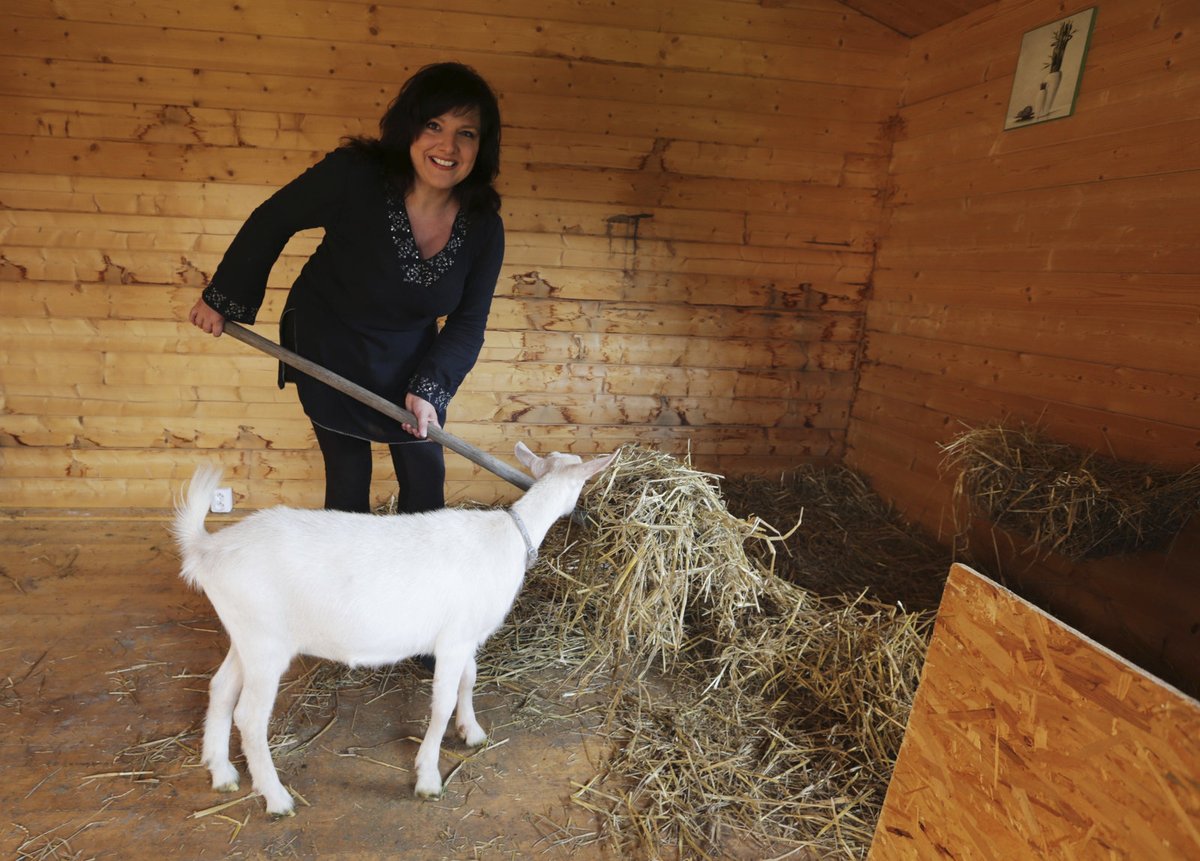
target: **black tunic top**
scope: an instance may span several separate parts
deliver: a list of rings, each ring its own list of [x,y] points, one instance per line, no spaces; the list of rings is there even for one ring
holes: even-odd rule
[[[409,391],[433,403],[443,424],[447,404],[478,357],[504,251],[502,219],[495,213],[458,214],[445,249],[428,259],[421,259],[401,196],[389,185],[381,165],[359,150],[344,148],[333,151],[254,210],[231,244],[203,295],[205,302],[231,320],[252,324],[263,300],[268,274],[291,236],[302,229],[323,227],[325,236],[292,285],[281,322],[281,342],[299,354],[400,405]],[[287,368],[280,380],[296,382],[305,412],[317,425],[376,442],[414,441],[397,422],[303,374]],[[436,320],[447,318],[439,332]]]

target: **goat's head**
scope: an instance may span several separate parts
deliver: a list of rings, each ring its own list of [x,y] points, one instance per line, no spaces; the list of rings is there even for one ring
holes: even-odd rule
[[[533,453],[523,442],[518,442],[515,449],[516,457],[529,471],[535,479],[540,479],[549,474],[570,470],[579,478],[580,485],[610,465],[615,457],[615,453],[584,462],[582,458],[576,455],[557,452],[553,452],[543,457]]]

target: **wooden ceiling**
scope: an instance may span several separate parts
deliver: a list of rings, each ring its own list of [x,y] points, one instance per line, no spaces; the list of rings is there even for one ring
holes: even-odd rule
[[[998,0],[841,0],[842,4],[863,14],[908,37],[920,35],[976,10],[992,4]]]

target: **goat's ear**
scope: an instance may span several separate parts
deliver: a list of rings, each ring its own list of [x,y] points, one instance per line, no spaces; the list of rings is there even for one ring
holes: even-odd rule
[[[616,453],[612,453],[606,456],[597,458],[587,462],[583,465],[589,478],[599,473],[609,466],[616,457]]]
[[[543,459],[535,454],[522,442],[518,442],[515,447],[515,453],[517,458],[530,472],[534,472],[537,464]]]

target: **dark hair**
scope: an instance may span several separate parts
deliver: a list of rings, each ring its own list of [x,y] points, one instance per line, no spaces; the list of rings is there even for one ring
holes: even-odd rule
[[[500,197],[492,185],[499,171],[501,124],[497,99],[486,81],[470,67],[456,62],[445,62],[423,66],[406,82],[381,119],[379,138],[349,137],[344,142],[381,160],[390,180],[403,195],[410,191],[414,181],[414,170],[410,155],[410,145],[422,132],[427,121],[447,113],[459,113],[476,109],[480,119],[479,151],[471,174],[454,188],[453,192],[461,208],[469,214],[479,211],[499,211]]]

